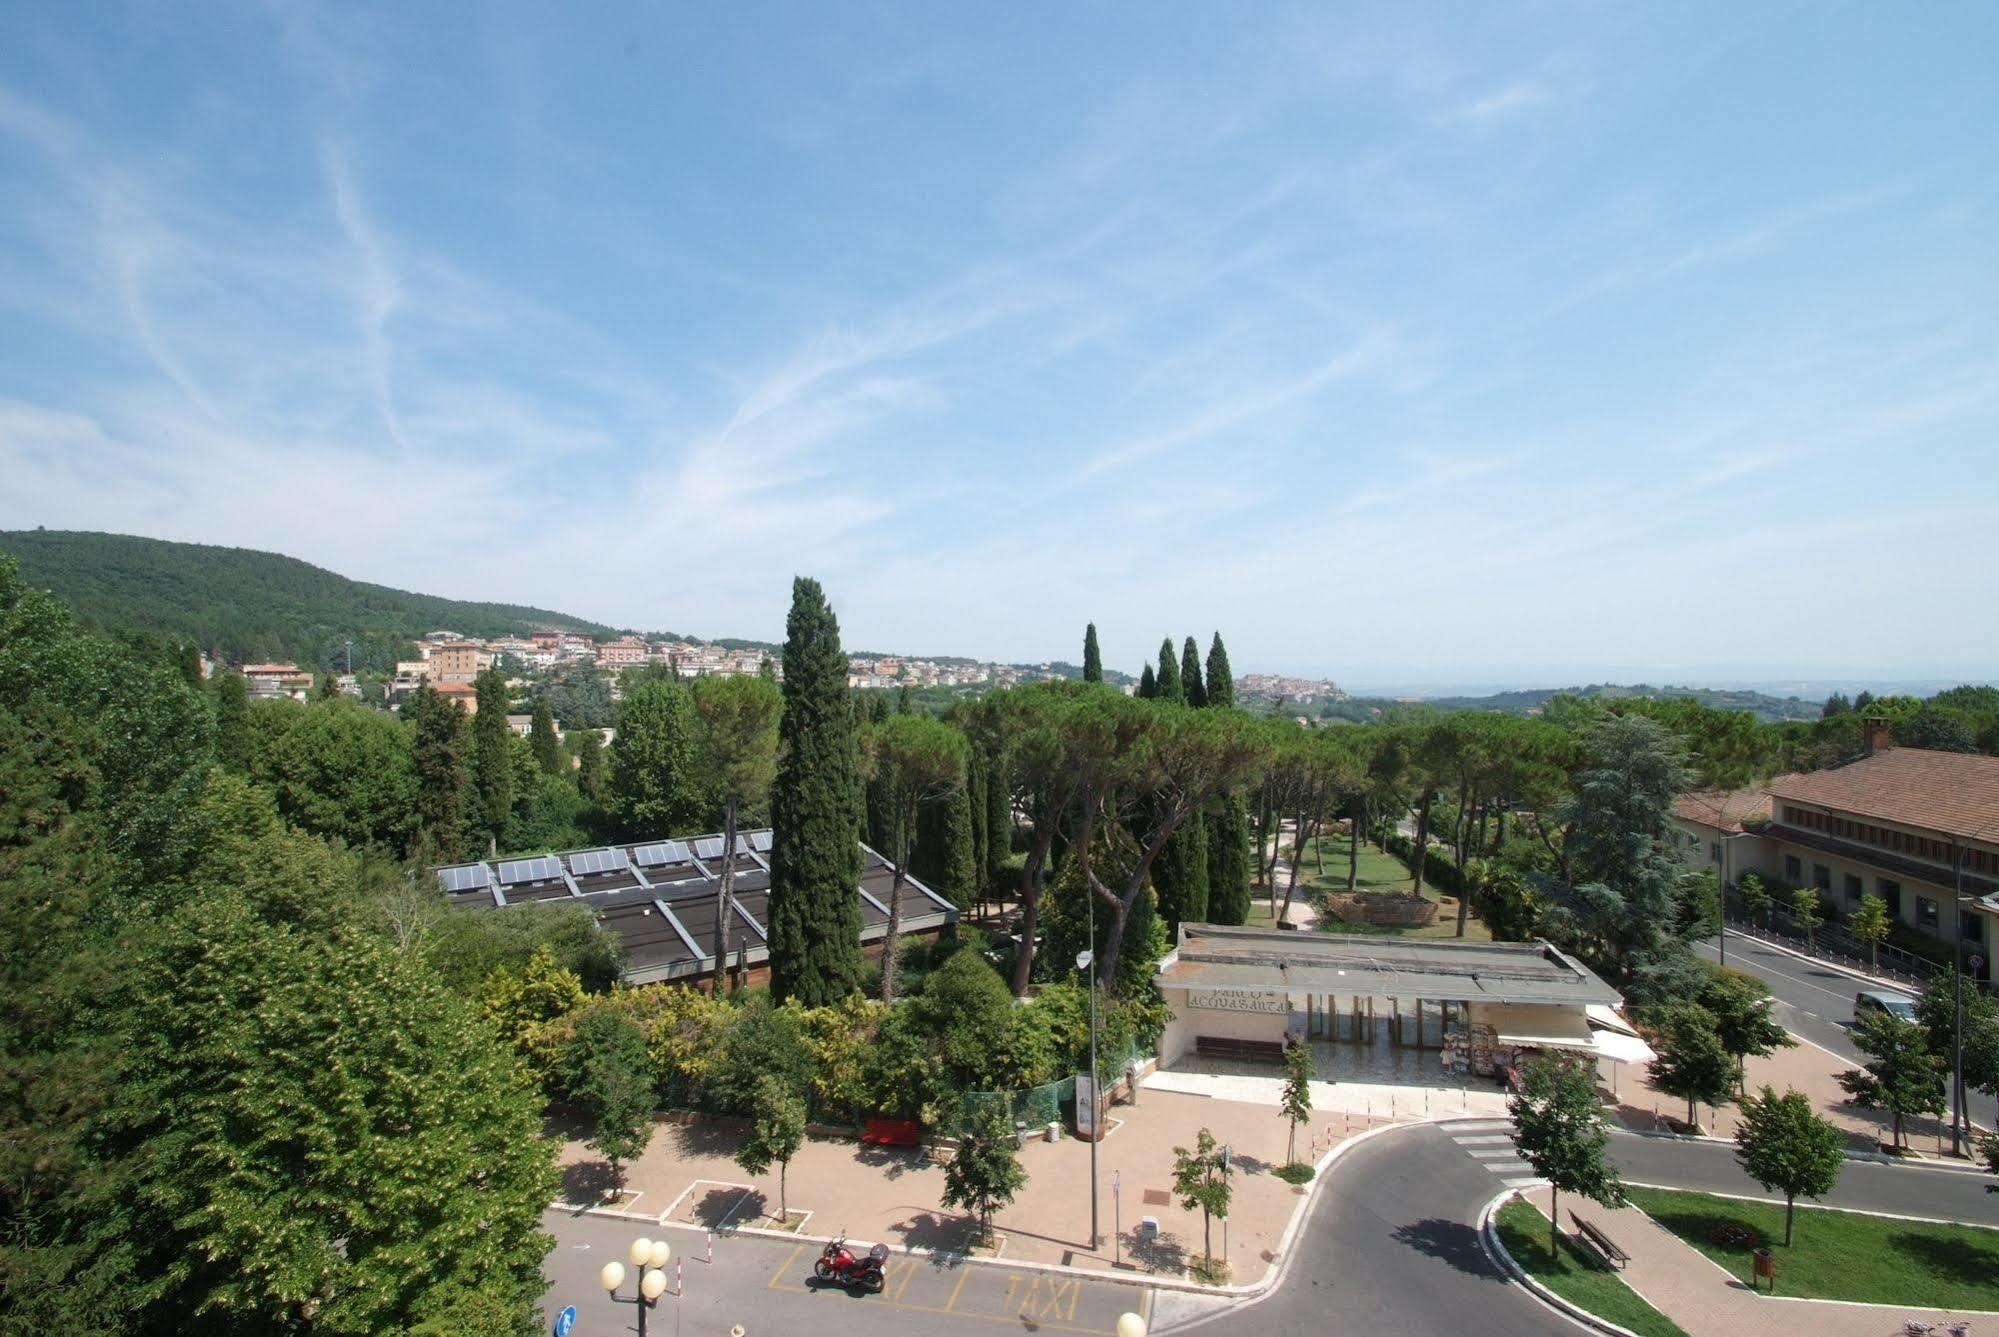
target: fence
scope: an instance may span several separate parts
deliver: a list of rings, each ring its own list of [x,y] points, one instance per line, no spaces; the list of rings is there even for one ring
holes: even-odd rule
[[[964,1092],[958,1133],[969,1131],[975,1117],[997,1105],[1007,1109],[1012,1124],[1026,1126],[1030,1131],[1040,1129],[1052,1122],[1068,1123],[1073,1112],[1075,1099],[1075,1077],[1071,1076],[1058,1081],[1011,1092]]]
[[[1773,901],[1758,921],[1746,913],[1737,896],[1729,895],[1725,909],[1730,929],[1742,936],[1779,943],[1813,956],[1918,987],[1937,977],[1948,975],[1950,968],[1885,942],[1873,948],[1853,937],[1841,924],[1823,923],[1807,933],[1787,908]],[[1992,988],[1989,981],[1981,981],[1981,987]]]

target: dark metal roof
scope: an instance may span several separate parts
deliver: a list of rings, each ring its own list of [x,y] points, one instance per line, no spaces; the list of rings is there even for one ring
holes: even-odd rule
[[[528,903],[585,904],[620,941],[624,957],[623,978],[630,984],[701,976],[712,971],[723,846],[719,834],[444,866],[434,870],[448,905],[468,910],[497,910]],[[731,954],[744,951],[751,966],[766,962],[769,830],[739,832],[735,854],[729,859],[732,875]],[[894,865],[863,843],[861,881],[855,892],[860,902],[863,942],[884,938],[895,877]],[[918,879],[905,875],[902,880],[902,929],[920,933],[957,920],[957,909]],[[498,869],[520,880],[508,883]]]

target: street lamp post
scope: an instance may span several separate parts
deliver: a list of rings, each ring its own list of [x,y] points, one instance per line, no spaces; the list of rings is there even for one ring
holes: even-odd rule
[[[1098,1143],[1100,1136],[1099,1123],[1102,1107],[1098,1092],[1099,1074],[1097,1042],[1097,983],[1094,971],[1094,906],[1095,892],[1086,882],[1084,891],[1088,904],[1089,948],[1077,955],[1078,968],[1087,971],[1086,979],[1089,989],[1089,1076],[1090,1108],[1089,1135],[1090,1159],[1091,1228],[1090,1248],[1094,1251],[1099,1246],[1100,1230],[1098,1172]]]
[[[1719,902],[1719,948],[1720,964],[1726,967],[1727,907],[1726,901],[1729,886],[1728,871],[1729,856],[1733,838],[1725,833],[1719,842],[1722,868]]]
[[[633,1241],[627,1252],[632,1266],[639,1274],[633,1300],[638,1312],[638,1337],[644,1337],[647,1325],[647,1315],[667,1288],[667,1279],[663,1270],[671,1255],[670,1245],[664,1240],[655,1240],[641,1237]],[[599,1282],[614,1301],[618,1300],[617,1291],[627,1275],[625,1265],[613,1259],[600,1270]]]
[[[1954,976],[1953,1055],[1952,1082],[1952,1144],[1954,1157],[1963,1155],[1964,1092],[1963,1073],[1963,1013],[1964,957],[1963,907],[1964,901],[1963,876],[1963,849],[1954,845],[1953,852],[1954,876],[1953,900]]]
[[[1126,1312],[1119,1316],[1115,1324],[1115,1337],[1146,1337],[1147,1327],[1143,1318],[1138,1313]]]

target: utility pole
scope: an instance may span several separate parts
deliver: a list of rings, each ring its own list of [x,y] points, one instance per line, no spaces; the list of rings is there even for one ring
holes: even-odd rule
[[[1090,1113],[1089,1131],[1090,1157],[1091,1231],[1090,1247],[1093,1252],[1098,1247],[1100,1238],[1099,1221],[1098,1147],[1102,1106],[1098,1091],[1099,1071],[1097,1044],[1097,996],[1098,984],[1095,969],[1094,889],[1085,877],[1083,890],[1088,904],[1089,945],[1085,953],[1079,955],[1078,966],[1087,964],[1086,982],[1089,988],[1090,1071],[1089,1075]]]
[[[1953,935],[1955,942],[1952,1095],[1952,1144],[1954,1157],[1963,1155],[1964,1090],[1963,1075],[1963,998],[1964,976],[1963,943],[1963,848],[1953,843],[1954,882],[1953,891]]]

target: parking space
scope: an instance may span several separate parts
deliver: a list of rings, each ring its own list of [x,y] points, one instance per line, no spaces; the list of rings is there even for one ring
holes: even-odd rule
[[[883,1292],[865,1297],[866,1303],[906,1311],[1012,1324],[1036,1331],[1084,1334],[1111,1333],[1119,1315],[1130,1310],[1147,1316],[1150,1293],[1137,1288],[1033,1270],[971,1264],[939,1259],[897,1257],[888,1261]],[[793,1294],[847,1297],[844,1287],[819,1284],[812,1276],[817,1246],[800,1245],[769,1275],[767,1289]]]

